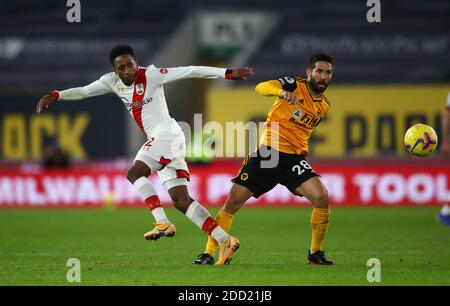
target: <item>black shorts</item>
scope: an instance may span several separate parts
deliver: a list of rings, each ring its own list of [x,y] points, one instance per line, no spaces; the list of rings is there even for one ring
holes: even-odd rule
[[[291,192],[295,194],[295,189],[304,182],[313,177],[319,176],[308,163],[303,155],[291,154],[280,152],[270,147],[262,145],[257,151],[250,154],[246,157],[238,174],[232,181],[233,182],[247,188],[252,192],[254,197],[256,198],[269,191],[278,184],[286,186]],[[278,153],[278,159],[276,156]]]

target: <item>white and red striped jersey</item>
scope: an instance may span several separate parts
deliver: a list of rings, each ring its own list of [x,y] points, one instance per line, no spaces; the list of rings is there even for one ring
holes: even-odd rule
[[[139,67],[136,78],[134,83],[129,86],[125,85],[114,71],[104,75],[99,79],[88,85],[83,87],[78,87],[60,91],[59,94],[59,100],[66,101],[79,100],[109,93],[114,93],[119,96],[127,109],[145,135],[152,135],[156,130],[159,124],[171,120],[165,99],[163,85],[170,82],[182,79],[191,78],[225,78],[227,69],[202,66],[195,66],[168,68],[158,68],[151,65],[147,67]]]

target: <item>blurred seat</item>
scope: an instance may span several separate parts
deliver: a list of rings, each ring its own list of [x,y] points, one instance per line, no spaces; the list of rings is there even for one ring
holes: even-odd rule
[[[54,0],[39,1],[15,0],[3,0],[0,4],[0,63],[4,72],[0,76],[0,84],[3,89],[15,90],[16,88],[39,87],[60,88],[84,84],[94,80],[111,69],[108,57],[108,51],[114,44],[127,43],[133,46],[141,64],[148,65],[151,58],[170,36],[184,16],[184,11],[164,0],[114,2],[103,0],[81,1],[81,23],[69,23],[66,19],[67,12],[70,8],[65,5],[66,1]]]

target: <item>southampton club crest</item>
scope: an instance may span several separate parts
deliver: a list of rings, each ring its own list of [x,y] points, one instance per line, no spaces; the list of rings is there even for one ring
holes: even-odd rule
[[[136,87],[136,92],[138,95],[142,95],[144,92],[144,85],[143,83],[139,83],[135,85]]]
[[[294,119],[299,119],[301,117],[302,113],[303,112],[299,109],[295,109],[292,114]]]

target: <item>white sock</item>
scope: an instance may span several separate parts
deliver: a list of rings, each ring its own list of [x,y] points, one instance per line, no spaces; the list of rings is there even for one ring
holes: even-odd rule
[[[229,236],[215,221],[211,216],[207,209],[202,206],[201,204],[196,201],[193,201],[186,212],[186,216],[193,222],[201,229],[212,237],[221,244],[225,243]],[[210,226],[214,226],[211,231]]]
[[[159,203],[159,199],[156,193],[156,191],[153,185],[147,177],[141,177],[135,181],[133,185],[134,185],[136,189],[139,194],[144,200],[145,204],[149,209],[154,217],[157,223],[170,223],[167,217],[163,208]]]
[[[219,244],[222,244],[226,242],[230,235],[226,232],[219,226],[217,226],[211,233],[211,237],[215,239]]]
[[[170,222],[167,217],[163,208],[161,207],[160,207],[153,209],[151,212],[155,219],[156,223],[161,224],[165,224],[170,223]]]

